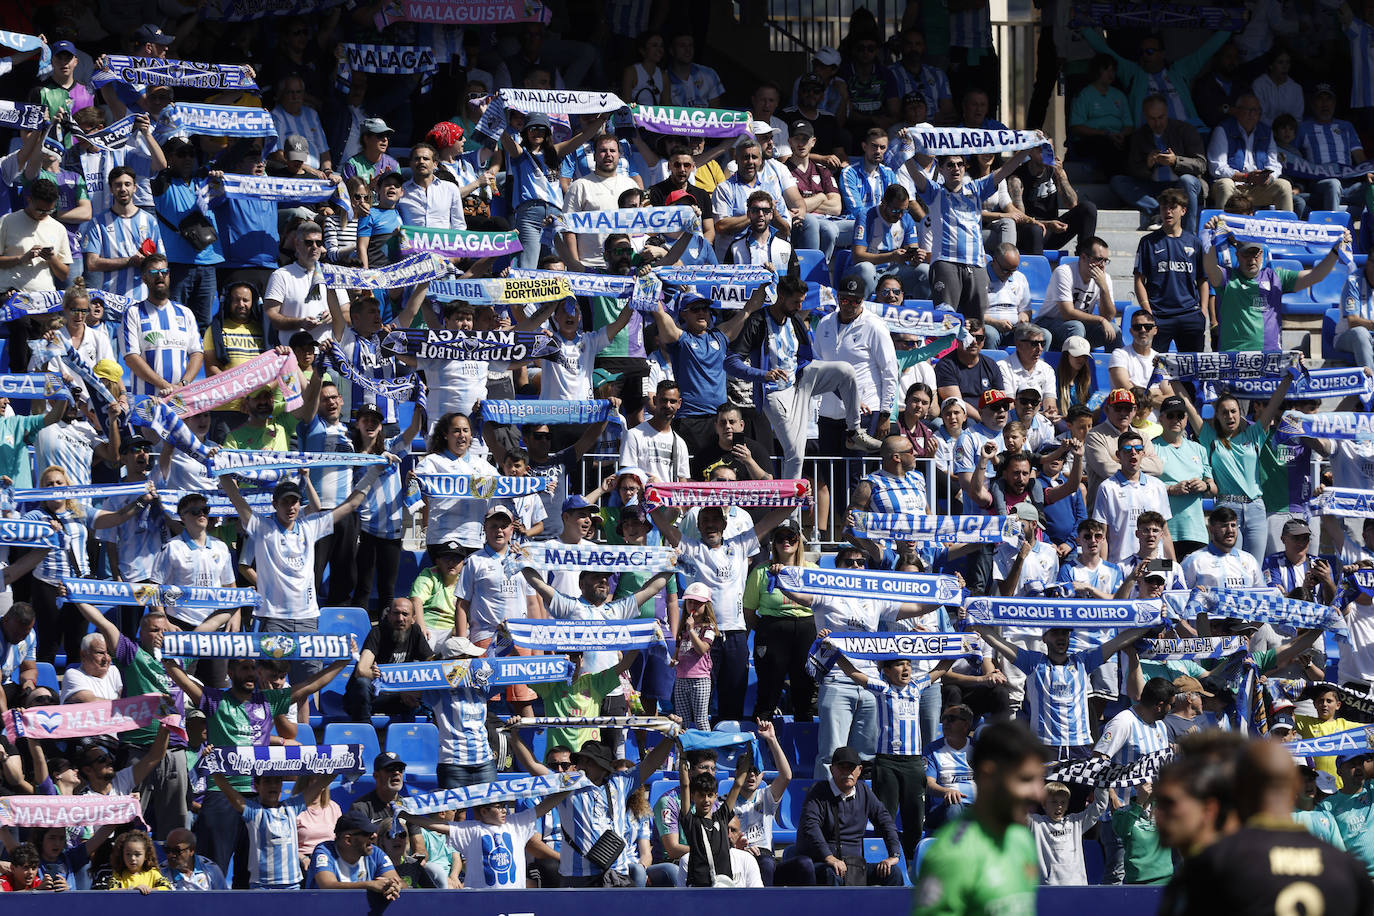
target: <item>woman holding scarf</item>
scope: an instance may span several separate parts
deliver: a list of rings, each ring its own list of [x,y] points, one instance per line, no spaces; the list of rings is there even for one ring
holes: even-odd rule
[[[425,495],[427,551],[432,562],[438,563],[438,549],[446,543],[456,542],[462,547],[464,556],[482,547],[484,542],[483,519],[488,500],[471,497],[437,497]],[[484,459],[469,454],[473,439],[469,417],[456,413],[447,413],[437,422],[430,437],[428,452],[415,466],[414,474],[455,475],[497,477],[499,472]]]
[[[770,579],[769,568],[773,564],[814,568],[816,564],[806,561],[804,540],[796,524],[789,519],[773,531],[769,558],[752,569],[746,582],[743,603],[746,619],[754,634],[754,662],[759,684],[752,718],[769,720],[777,713],[784,682],[788,682],[792,714],[797,722],[812,722],[815,710],[816,684],[806,669],[807,656],[816,638],[815,619],[810,609],[787,598]]]

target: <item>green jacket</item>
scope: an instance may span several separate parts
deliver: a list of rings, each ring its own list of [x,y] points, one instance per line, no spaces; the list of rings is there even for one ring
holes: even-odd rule
[[[1188,120],[1196,127],[1202,128],[1191,94],[1191,85],[1213,56],[1231,37],[1231,32],[1218,31],[1196,51],[1169,64],[1166,69],[1188,116]],[[1118,54],[1107,43],[1098,29],[1084,29],[1080,31],[1084,40],[1094,51],[1112,56],[1116,60],[1118,78],[1127,86],[1127,93],[1131,108],[1131,116],[1136,127],[1143,124],[1142,106],[1144,100],[1151,92],[1149,76],[1139,64]]]

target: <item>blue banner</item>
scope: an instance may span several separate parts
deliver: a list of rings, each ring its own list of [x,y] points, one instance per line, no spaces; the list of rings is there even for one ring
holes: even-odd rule
[[[971,625],[1085,629],[1128,628],[1159,625],[1163,622],[1162,602],[1146,600],[1130,601],[1067,600],[1040,598],[997,598],[973,597],[964,603],[966,618]]]
[[[505,400],[491,399],[482,402],[482,420],[488,422],[519,425],[562,424],[573,424],[582,425],[603,422],[610,416],[611,409],[609,400],[562,401],[546,400]]]
[[[1365,413],[1335,412],[1309,414],[1290,410],[1283,414],[1278,429],[1279,437],[1289,439],[1308,437],[1354,441],[1374,441],[1374,414]]]
[[[371,769],[371,761],[364,758],[363,746],[358,744],[315,745],[208,747],[201,754],[196,769],[203,774],[247,775],[255,778],[266,775],[282,776],[296,781],[318,774],[359,775]]]
[[[382,341],[383,349],[395,353],[408,355],[418,359],[457,360],[519,361],[548,357],[556,359],[562,354],[559,345],[549,334],[508,331],[448,331],[402,330],[389,332]]]
[[[333,660],[354,657],[355,649],[349,644],[354,640],[350,634],[300,633],[219,633],[180,632],[164,634],[161,650],[162,655],[186,658],[272,659],[299,660]]]
[[[16,518],[0,518],[0,544],[8,546],[60,549],[66,546],[66,538],[63,532],[54,528],[49,522]]]
[[[253,137],[277,137],[276,126],[269,113],[265,109],[195,103],[177,102],[167,108],[160,116],[176,132],[214,136]]]
[[[1296,352],[1239,351],[1206,353],[1169,353],[1156,355],[1156,365],[1165,378],[1178,380],[1229,381],[1244,379],[1282,378],[1292,370],[1301,368],[1301,354]]]
[[[1140,659],[1153,660],[1178,660],[1219,659],[1241,652],[1248,651],[1248,641],[1240,636],[1207,638],[1198,637],[1188,638],[1161,638],[1140,640],[1135,644]]]
[[[574,233],[593,234],[621,233],[643,235],[679,233],[685,231],[695,231],[699,226],[699,219],[691,207],[675,206],[642,207],[622,209],[577,211],[563,212],[560,217],[565,229]]]
[[[241,449],[221,449],[209,460],[208,467],[211,474],[216,477],[238,473],[245,470],[292,470],[308,468],[351,467],[385,465],[389,463],[387,456],[364,453],[338,452],[275,452]]]
[[[786,566],[779,571],[777,578],[778,584],[793,592],[830,597],[874,598],[897,603],[908,602],[941,604],[959,601],[963,595],[959,580],[952,576],[848,569],[829,569]]]
[[[982,656],[986,651],[983,641],[974,634],[966,633],[908,632],[846,632],[833,632],[823,641],[850,658],[877,660],[898,658],[925,661],[960,658],[971,655]]]
[[[1341,638],[1348,638],[1346,624],[1339,610],[1330,606],[1284,597],[1272,590],[1267,593],[1256,590],[1244,592],[1229,589],[1195,588],[1186,608],[1186,613],[1193,618],[1203,612],[1212,617],[1229,618],[1301,628],[1320,628]]]
[[[563,771],[537,776],[523,776],[425,794],[412,794],[398,800],[403,811],[410,814],[423,815],[446,811],[461,810],[494,803],[539,798],[566,792],[578,792],[597,788],[582,771]]]
[[[586,652],[643,649],[665,640],[656,618],[625,621],[534,619],[507,619],[504,626],[514,643],[522,648],[555,652]]]
[[[1295,378],[1286,396],[1290,400],[1337,398],[1357,395],[1367,407],[1374,403],[1374,377],[1363,367],[1312,370]],[[1281,375],[1261,378],[1227,378],[1223,388],[1242,398],[1267,399],[1277,390]]]
[[[170,610],[177,607],[216,610],[249,606],[260,607],[262,602],[261,594],[252,588],[175,586],[77,578],[63,578],[62,583],[66,591],[65,600],[104,605],[121,605],[162,606]]]
[[[573,667],[567,656],[511,656],[378,665],[382,677],[374,682],[374,688],[380,693],[413,692],[468,687],[483,688],[546,682],[566,682],[571,678]]]
[[[850,525],[855,534],[865,537],[944,544],[1019,542],[1021,535],[1020,523],[1016,518],[997,516],[934,516],[903,513],[877,513],[856,511],[849,514]]]
[[[106,69],[119,81],[132,85],[166,86],[216,90],[235,90],[259,94],[260,90],[247,67],[242,65],[216,64],[170,59],[109,54],[104,57]]]
[[[672,567],[676,561],[677,553],[675,549],[663,546],[610,545],[587,542],[577,545],[568,544],[556,539],[532,542],[512,547],[517,565],[543,570],[570,570],[620,572],[632,571],[651,574]]]
[[[1374,518],[1374,492],[1350,488],[1327,487],[1311,501],[1311,509],[1318,514],[1351,517]]]
[[[1295,757],[1337,756],[1342,757],[1358,756],[1370,753],[1374,748],[1374,726],[1364,725],[1319,737],[1304,739],[1285,743],[1284,747]]]

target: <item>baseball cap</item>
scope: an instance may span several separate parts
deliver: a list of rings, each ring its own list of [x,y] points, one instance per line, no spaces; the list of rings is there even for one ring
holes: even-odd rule
[[[1294,731],[1296,727],[1293,715],[1289,713],[1283,713],[1274,715],[1271,724],[1271,731],[1276,728],[1285,727]]]
[[[1247,241],[1237,244],[1237,253],[1243,253],[1249,250],[1257,250],[1263,252],[1264,248],[1263,244],[1255,241]]]
[[[669,193],[665,198],[665,205],[673,205],[684,199],[693,200],[692,196],[689,191],[683,189],[679,189]]]
[[[135,435],[121,440],[119,452],[124,453],[130,452],[137,448],[151,449],[152,445],[151,441],[141,435]]]
[[[1172,395],[1162,400],[1159,410],[1160,415],[1162,416],[1171,412],[1182,411],[1186,411],[1186,401],[1181,397],[1176,395]]]
[[[1090,353],[1091,347],[1089,343],[1085,338],[1078,336],[1071,336],[1064,341],[1061,348],[1064,355],[1077,357],[1086,356]]]
[[[447,541],[434,546],[431,550],[435,557],[450,556],[460,556],[465,552],[463,547],[457,541]]]
[[[616,474],[617,482],[620,477],[628,475],[636,478],[644,488],[648,486],[648,478],[643,470],[635,466],[626,466],[620,468]]]
[[[163,32],[157,25],[151,24],[143,24],[134,35],[139,42],[146,43],[154,43],[165,46],[171,45],[174,41],[173,37]]]
[[[824,81],[820,77],[813,73],[807,73],[801,77],[798,84],[799,88],[804,87],[813,87],[820,88],[824,86]]]
[[[787,126],[791,137],[815,137],[815,129],[811,122],[805,119],[799,118]],[[812,80],[819,85],[820,80]]]
[[[851,275],[842,278],[836,292],[842,296],[857,298],[862,300],[866,290],[865,284],[861,278],[856,275]]]
[[[1210,697],[1214,694],[1205,689],[1202,683],[1197,679],[1191,676],[1185,675],[1181,675],[1173,679],[1172,685],[1178,693],[1190,693],[1194,692]]]
[[[1136,402],[1133,393],[1127,389],[1118,388],[1111,390],[1104,403],[1109,406],[1123,404],[1134,406]]]
[[[541,127],[551,132],[551,122],[547,115],[539,113],[528,115],[524,125],[524,130],[528,130],[537,127]]]
[[[1323,94],[1327,94],[1337,98],[1337,95],[1331,83],[1317,83],[1313,92],[1313,98]]]
[[[94,374],[100,378],[112,381],[122,381],[122,370],[119,364],[112,360],[108,359],[103,359],[96,362],[93,368]]]
[[[69,41],[60,41],[51,45],[51,52],[54,56],[61,53],[67,53],[76,56],[77,52],[75,45]]]
[[[1041,391],[1037,388],[1033,387],[1026,387],[1020,389],[1017,393],[1018,400],[1023,399],[1037,404],[1041,402],[1043,398]]]
[[[359,810],[350,809],[341,816],[335,823],[335,833],[362,832],[369,834],[377,834],[380,827]]]
[[[490,519],[494,517],[503,516],[509,519],[513,520],[514,517],[510,509],[500,503],[489,506],[484,515],[484,519]]]
[[[1003,403],[1010,403],[1014,400],[1000,389],[990,389],[982,393],[979,399],[978,406],[980,410],[994,404]]]
[[[595,508],[592,504],[585,499],[582,495],[575,494],[568,497],[562,502],[561,513],[575,512]]]
[[[1015,505],[1014,513],[1018,518],[1035,522],[1041,522],[1041,514],[1038,508],[1029,499],[1025,499]]]
[[[710,588],[705,583],[699,582],[694,582],[687,587],[682,596],[684,600],[690,599],[704,602],[712,600]]]
[[[1306,521],[1296,518],[1290,518],[1283,526],[1281,534],[1286,535],[1310,535],[1311,531],[1310,527]]]
[[[272,498],[274,502],[281,499],[292,498],[299,500],[302,498],[300,484],[294,479],[284,479],[275,486]]]
[[[756,120],[750,122],[750,133],[757,137],[766,136],[770,136],[775,132],[775,128],[766,122]]]
[[[442,641],[439,647],[441,657],[450,659],[457,658],[473,658],[485,656],[486,650],[473,644],[467,637],[451,635]]]
[[[377,405],[364,403],[355,408],[352,413],[354,419],[357,419],[366,413],[374,415],[384,421],[385,415]]]
[[[959,397],[952,396],[944,399],[940,404],[939,413],[942,414],[952,406],[963,404],[963,400]]]
[[[828,46],[823,46],[814,54],[814,61],[825,66],[839,66],[841,62],[841,55],[835,48]]]
[[[384,751],[374,758],[372,769],[375,771],[392,768],[398,766],[404,769],[407,766],[405,762],[396,752]]]
[[[359,131],[364,134],[368,134],[385,135],[394,133],[394,130],[388,126],[384,120],[380,118],[370,118],[363,121]]]
[[[858,765],[862,762],[858,753],[854,748],[847,746],[842,746],[835,749],[832,754],[831,759],[831,764],[843,764]]]
[[[283,145],[284,154],[287,161],[303,162],[309,159],[309,147],[306,138],[300,135],[288,135],[285,139]]]

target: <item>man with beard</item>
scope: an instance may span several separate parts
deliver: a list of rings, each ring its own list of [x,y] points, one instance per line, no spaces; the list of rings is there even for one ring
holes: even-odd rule
[[[697,168],[696,160],[688,146],[674,146],[669,150],[667,158],[668,176],[662,181],[649,187],[649,201],[651,206],[667,206],[669,196],[678,191],[685,191],[700,212],[702,219],[701,233],[709,243],[715,243],[715,217],[710,194],[691,180]]]
[[[745,424],[741,407],[724,402],[716,411],[714,417],[714,437],[707,443],[699,447],[689,444],[692,479],[707,479],[715,468],[724,467],[734,471],[737,480],[773,480],[772,461],[767,449],[759,442],[745,435]]]
[[[319,274],[319,260],[324,250],[323,231],[317,223],[305,222],[297,227],[295,241],[295,261],[272,272],[264,290],[264,315],[281,340],[289,338],[291,333],[300,330],[309,331],[318,343],[330,338],[332,330],[325,298],[323,279]]]
[[[619,167],[621,156],[619,142],[613,134],[600,134],[592,140],[594,171],[590,174],[576,179],[569,186],[564,207],[565,213],[600,210],[616,210],[622,193],[640,187],[629,175],[620,172]],[[611,258],[602,256],[610,237],[599,233],[580,234],[568,232],[561,235],[566,245],[569,269],[576,271],[609,267]]]
[[[132,373],[131,396],[167,396],[194,380],[200,371],[203,361],[201,333],[191,309],[171,299],[170,265],[166,256],[155,254],[143,260],[143,278],[148,290],[148,298],[126,310],[122,325],[122,346],[126,362]]]
[[[643,467],[651,482],[677,482],[690,478],[687,446],[684,440],[672,430],[672,424],[682,403],[681,394],[675,381],[666,379],[659,383],[650,404],[650,418],[628,431],[623,439],[618,465]]]
[[[410,598],[396,597],[386,611],[383,621],[373,626],[363,644],[356,669],[347,685],[344,700],[345,709],[352,721],[367,722],[374,713],[393,714],[410,712],[418,704],[410,695],[373,699],[373,683],[380,675],[376,665],[428,661],[433,657],[433,652],[420,626],[416,624],[415,607]]]
[[[206,743],[212,747],[269,746],[272,735],[294,740],[297,726],[288,715],[291,705],[302,703],[326,685],[346,667],[350,659],[339,659],[309,678],[303,678],[293,687],[263,690],[258,688],[258,667],[255,659],[240,659],[229,662],[229,689],[206,688],[189,676],[174,659],[163,659],[166,673],[185,695],[188,701],[206,714]],[[246,826],[237,811],[216,787],[208,787],[195,828],[198,842],[208,857],[225,870],[239,843],[247,844]],[[252,797],[252,779],[247,773],[227,774],[230,785],[243,795]],[[247,887],[247,869],[239,869],[235,875],[234,887]],[[231,499],[241,501],[236,488]],[[237,860],[247,862],[246,854]]]
[[[1217,506],[1208,521],[1209,542],[1206,548],[1189,554],[1181,564],[1183,577],[1188,588],[1205,587],[1233,589],[1265,587],[1265,579],[1254,557],[1246,551],[1237,549],[1238,525],[1236,513],[1229,506]]]
[[[435,147],[425,141],[414,145],[411,150],[411,179],[403,185],[401,198],[397,205],[403,224],[438,229],[466,230],[466,226],[463,202],[458,185],[452,182],[440,180],[437,174],[439,156]]]

